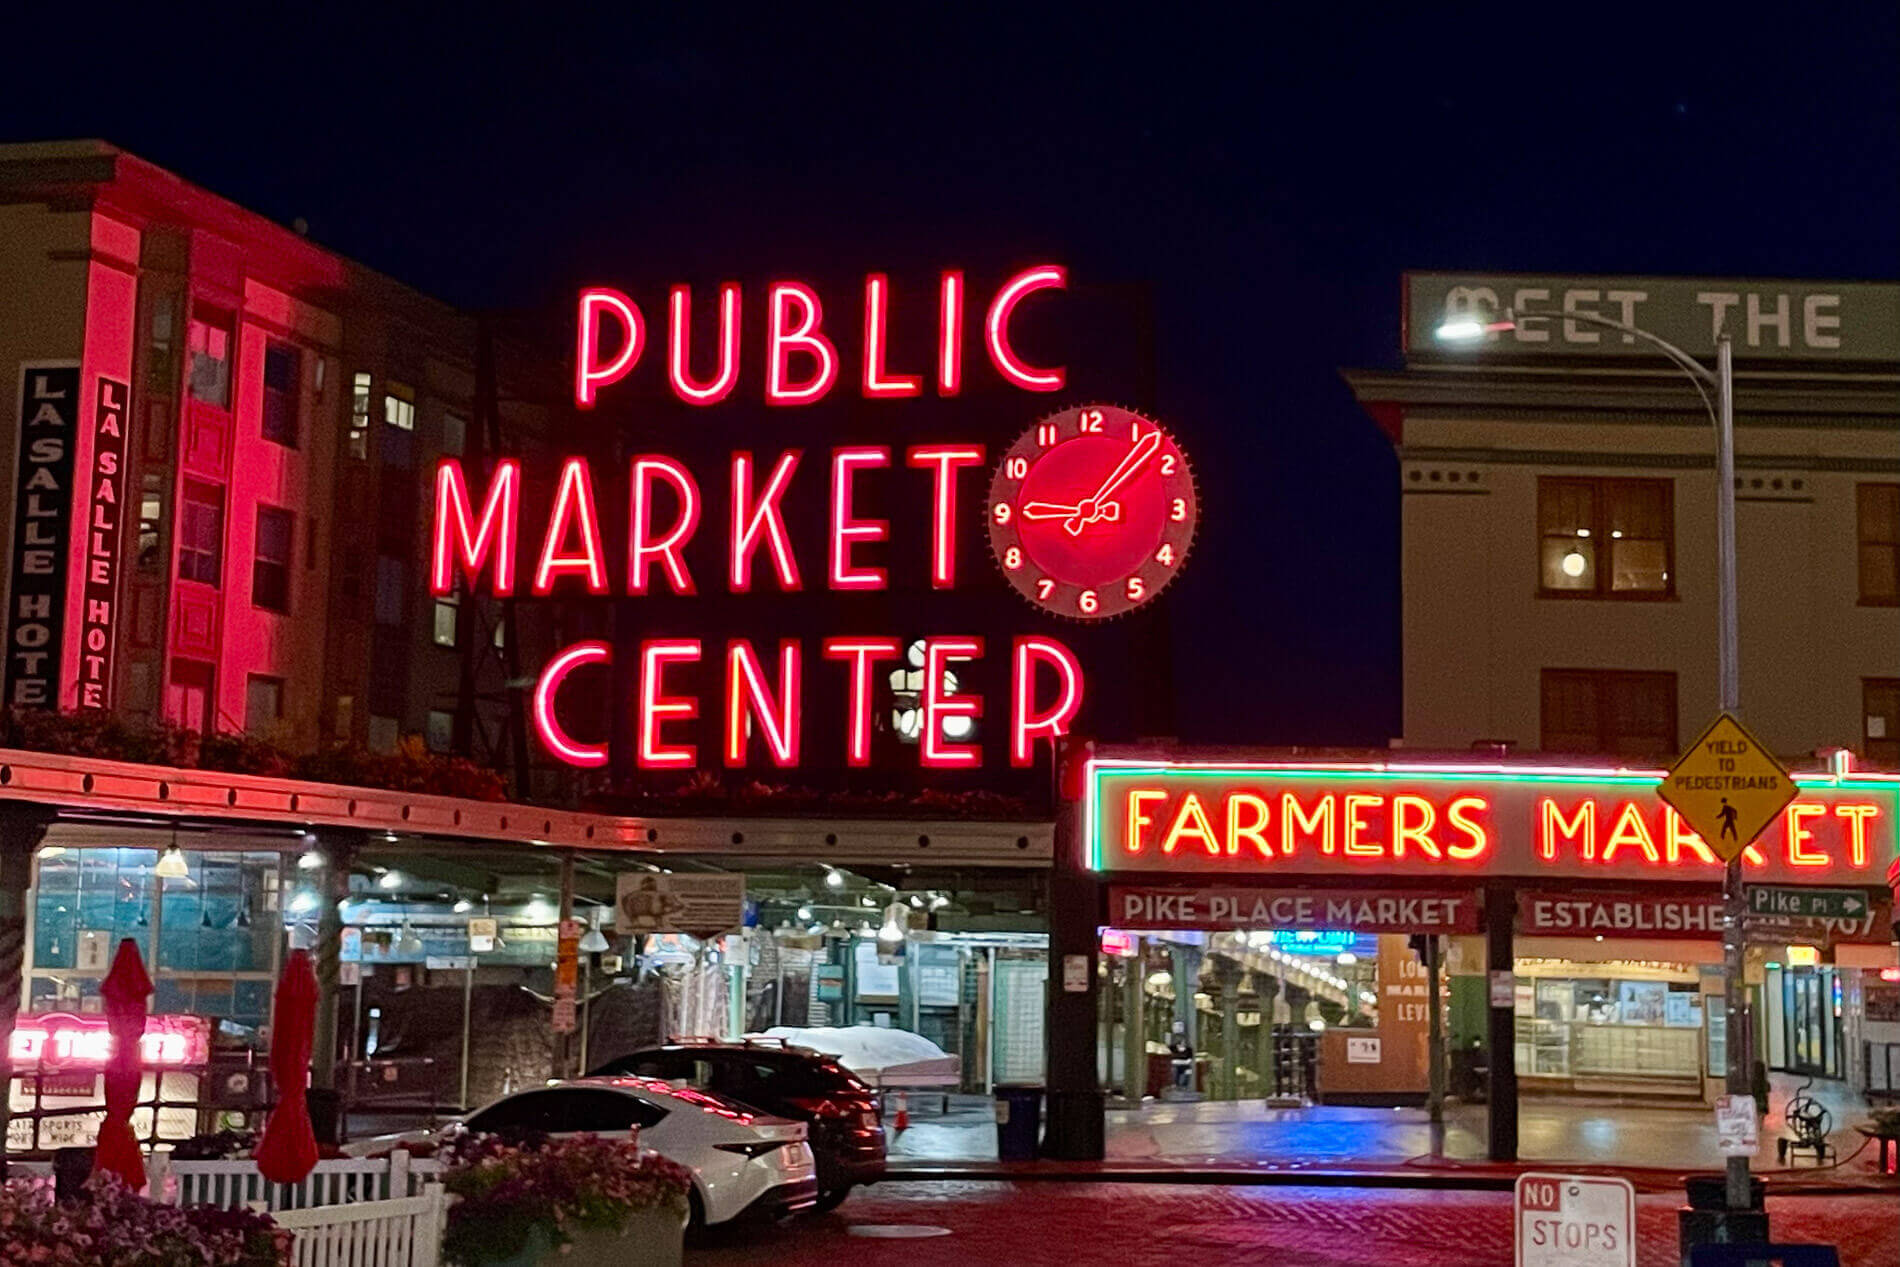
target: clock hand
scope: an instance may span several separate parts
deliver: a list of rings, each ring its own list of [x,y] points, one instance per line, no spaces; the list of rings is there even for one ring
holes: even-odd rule
[[[1108,501],[1108,496],[1134,475],[1161,445],[1160,431],[1150,431],[1138,440],[1093,495],[1082,502],[1074,515],[1063,525],[1070,536],[1078,535],[1086,525],[1106,519],[1111,522],[1119,520],[1119,503]]]
[[[1036,501],[1023,504],[1020,512],[1023,518],[1033,520],[1074,517],[1079,513],[1080,507],[1073,505]]]

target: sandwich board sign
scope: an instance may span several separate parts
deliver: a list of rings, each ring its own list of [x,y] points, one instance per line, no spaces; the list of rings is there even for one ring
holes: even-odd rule
[[[1527,1172],[1519,1176],[1514,1187],[1515,1267],[1636,1267],[1634,1190],[1629,1181],[1623,1178]]]
[[[1717,856],[1732,861],[1765,830],[1796,796],[1796,783],[1779,761],[1731,715],[1724,712],[1687,750],[1661,783],[1659,793]]]

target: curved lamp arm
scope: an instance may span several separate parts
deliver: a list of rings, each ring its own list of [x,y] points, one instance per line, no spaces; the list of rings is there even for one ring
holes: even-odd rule
[[[1707,388],[1718,385],[1717,375],[1701,364],[1684,350],[1646,330],[1593,312],[1571,311],[1545,313],[1505,309],[1502,315],[1505,323],[1514,326],[1527,318],[1575,321],[1615,330],[1645,342],[1659,351],[1690,377],[1711,417],[1719,426],[1718,409]]]

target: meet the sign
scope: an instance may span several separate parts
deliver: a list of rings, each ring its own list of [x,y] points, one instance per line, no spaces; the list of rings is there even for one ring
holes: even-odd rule
[[[1718,880],[1724,865],[1716,853],[1658,793],[1656,773],[1530,767],[1158,760],[1099,758],[1088,763],[1087,834],[1092,866],[1102,871],[1266,877],[1402,875],[1420,877],[1503,875],[1596,879]],[[1900,787],[1888,778],[1848,775],[1797,776],[1797,796],[1742,854],[1745,873],[1756,882],[1878,884],[1895,854],[1895,820]]]
[[[1900,362],[1900,284],[1681,278],[1415,272],[1405,275],[1405,351],[1411,356],[1501,356],[1624,357],[1646,353],[1632,337],[1585,321],[1563,319],[1565,313],[1591,313],[1645,329],[1694,355],[1713,356],[1717,332],[1727,329],[1738,358],[1864,362]],[[1490,332],[1482,343],[1451,348],[1437,338],[1438,327],[1452,318],[1497,322],[1508,309],[1518,316],[1514,329]],[[1525,321],[1525,313],[1551,314]]]
[[[63,646],[80,379],[77,364],[23,364],[18,407],[20,426],[15,485],[10,590],[8,596],[4,701],[9,707],[56,708]]]

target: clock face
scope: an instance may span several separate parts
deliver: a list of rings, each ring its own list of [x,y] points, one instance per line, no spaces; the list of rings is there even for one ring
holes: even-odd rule
[[[1149,418],[1118,406],[1090,404],[1055,413],[1031,428],[1008,450],[992,479],[987,513],[992,548],[1005,576],[1018,591],[1043,611],[1079,619],[1102,619],[1125,613],[1153,598],[1179,572],[1191,544],[1197,521],[1196,489],[1185,457],[1169,435]]]

